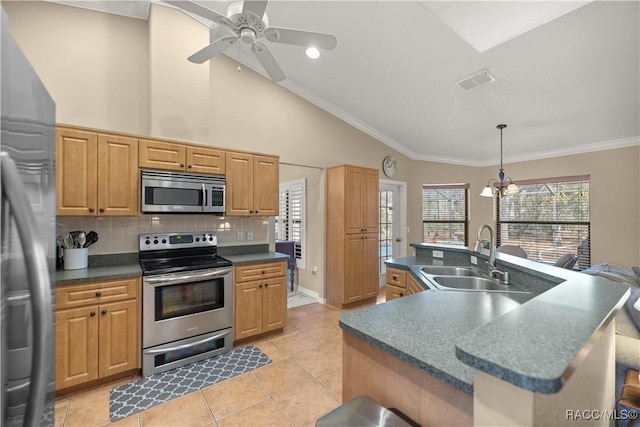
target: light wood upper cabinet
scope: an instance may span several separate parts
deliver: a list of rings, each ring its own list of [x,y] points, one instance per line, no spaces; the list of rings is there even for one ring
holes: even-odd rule
[[[97,142],[98,138],[96,133],[64,128],[56,128],[56,190],[57,215],[66,216],[82,216],[95,215],[97,203],[97,157],[98,153]]]
[[[278,215],[279,171],[278,157],[264,156],[233,152],[226,152],[226,215],[233,216],[273,216]]]
[[[70,128],[59,127],[56,131],[56,165],[57,215],[66,216],[138,216],[138,139],[108,134],[104,134]]]
[[[378,171],[374,169],[360,168],[347,166],[345,169],[345,190],[346,194],[345,203],[345,227],[347,233],[378,232],[378,192],[379,184]]]
[[[164,141],[145,139],[141,139],[139,149],[139,168],[147,168],[180,171],[186,171],[195,173],[214,174],[225,175],[225,151],[217,149],[197,146],[191,146],[182,144]]]

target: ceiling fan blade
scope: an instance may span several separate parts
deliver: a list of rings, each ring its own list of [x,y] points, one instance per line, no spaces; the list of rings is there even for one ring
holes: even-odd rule
[[[266,0],[262,0],[258,1],[254,0],[245,0],[243,4],[243,12],[247,12],[247,11],[251,12],[256,15],[261,19],[263,18],[268,1]]]
[[[265,44],[260,42],[257,42],[252,45],[251,49],[271,79],[276,82],[283,80],[287,77],[284,72],[280,66],[271,52]]]
[[[232,34],[232,36],[226,35],[214,41],[210,44],[189,57],[188,56],[188,61],[200,64],[210,59],[214,56],[222,52],[235,43],[240,38]]]
[[[227,17],[217,12],[200,5],[188,0],[164,0],[164,2],[179,8],[185,11],[190,12],[197,15],[219,24],[228,25],[232,26],[233,24]]]
[[[313,46],[322,49],[330,50],[335,48],[337,44],[337,39],[335,35],[331,34],[292,29],[273,27],[269,27],[264,33],[267,40],[277,43],[282,43],[303,46]]]

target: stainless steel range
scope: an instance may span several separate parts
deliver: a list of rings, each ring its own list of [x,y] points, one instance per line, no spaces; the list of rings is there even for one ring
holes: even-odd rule
[[[192,232],[188,233],[139,234],[139,258],[143,273],[142,375],[146,376],[171,369],[229,351],[233,348],[232,263],[217,256],[217,238],[214,232]]]

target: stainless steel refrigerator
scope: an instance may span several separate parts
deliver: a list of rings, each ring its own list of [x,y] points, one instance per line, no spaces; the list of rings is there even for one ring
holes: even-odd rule
[[[0,426],[54,425],[55,330],[53,309],[55,256],[55,177],[54,170],[55,104],[27,59],[9,33],[7,16],[2,8],[1,12],[0,67],[1,130],[0,135],[0,178],[1,184],[0,229],[1,252],[0,273],[0,355],[2,403],[0,409]]]

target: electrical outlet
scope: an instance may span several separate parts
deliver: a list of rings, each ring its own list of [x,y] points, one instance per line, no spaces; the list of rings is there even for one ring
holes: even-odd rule
[[[318,270],[318,267],[316,266],[315,265],[312,269],[312,274],[315,274],[313,275],[317,274]]]
[[[247,241],[253,241],[253,231],[247,231],[246,238],[247,236]]]
[[[432,254],[434,258],[443,258],[443,251],[433,250],[433,252]]]
[[[243,241],[244,239],[244,232],[242,231],[238,231],[237,234],[237,241]]]
[[[471,254],[470,261],[473,265],[477,265],[477,257],[472,255]]]

